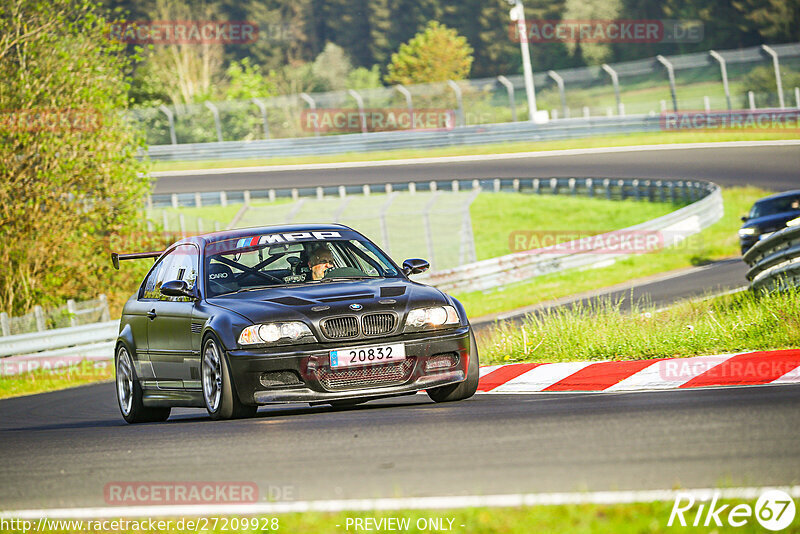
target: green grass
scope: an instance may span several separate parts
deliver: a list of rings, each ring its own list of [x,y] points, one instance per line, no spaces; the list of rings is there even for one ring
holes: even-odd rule
[[[0,399],[28,395],[74,387],[97,382],[112,380],[114,376],[113,365],[109,362],[92,362],[84,361],[78,364],[60,368],[48,369],[40,369],[17,375],[0,375]]]
[[[782,132],[742,131],[721,132],[710,131],[637,133],[628,135],[600,136],[590,138],[540,142],[532,141],[426,149],[409,149],[363,153],[350,153],[335,155],[242,159],[197,161],[157,161],[152,163],[152,171],[183,170],[194,170],[275,165],[323,163],[334,163],[451,156],[476,155],[605,147],[681,143],[795,139],[800,138],[800,132],[795,130]]]
[[[215,222],[219,225],[220,229],[225,229],[242,207],[242,203],[233,203],[226,206],[217,205],[197,207],[157,208],[146,210],[146,216],[157,225],[163,226],[164,214],[167,218],[167,230],[176,231],[180,229],[179,215],[183,214],[187,232],[191,233],[198,230],[198,220],[201,219],[203,232],[210,232],[215,230]],[[257,208],[272,206],[289,203],[290,199],[281,198],[272,202],[259,200],[250,202],[250,207]]]
[[[610,286],[631,280],[739,255],[737,231],[741,224],[739,217],[747,212],[754,201],[770,193],[754,187],[723,189],[723,199],[725,212],[721,220],[695,236],[689,238],[681,244],[655,253],[636,255],[620,260],[608,267],[563,272],[546,275],[491,291],[462,292],[454,294],[464,305],[469,317],[475,318],[518,308],[583,292]],[[473,228],[478,229],[473,220]]]
[[[727,532],[744,533],[765,532],[754,517],[747,518],[747,523],[740,527],[731,527],[728,522],[728,515],[735,504],[746,504],[752,509],[756,506],[754,501],[720,500],[717,508],[729,504],[719,516],[723,526],[697,527],[681,527],[676,518],[673,526],[667,527],[674,502],[662,502],[608,505],[558,505],[498,508],[469,508],[450,510],[431,510],[322,513],[313,512],[282,514],[268,517],[235,517],[215,518],[206,516],[206,532],[286,532],[294,534],[339,534],[349,532],[370,532],[355,528],[355,521],[369,518],[378,521],[391,518],[408,522],[408,529],[401,529],[396,532],[452,532],[458,534],[518,533],[522,534],[545,533],[589,534],[594,533],[612,533],[617,534],[686,532],[690,533]],[[698,503],[683,514],[687,524],[691,526],[699,512],[701,525],[705,521],[708,503]],[[196,532],[195,528],[188,528],[186,520],[193,520],[197,524],[196,518],[185,518],[181,529],[176,529],[178,520],[163,518],[164,532]],[[424,522],[432,519],[442,521],[445,526],[452,524],[452,530],[424,528]],[[129,529],[117,529],[121,532],[133,532],[131,523],[135,521],[144,522],[138,531],[147,530],[147,518],[129,519]],[[67,529],[52,528],[52,532],[73,532],[78,529]],[[799,531],[795,525],[780,532],[790,533]],[[91,530],[93,523],[83,522],[83,531]],[[259,528],[243,528],[243,524],[257,524]],[[374,532],[390,532],[385,529],[379,530],[373,526]],[[274,529],[260,527],[276,525]],[[51,520],[48,526],[53,526],[55,521]],[[21,532],[18,528],[9,532]]]
[[[654,203],[610,200],[593,198],[512,193],[480,194],[471,205],[470,212],[475,242],[477,259],[482,260],[515,252],[510,241],[513,232],[549,230],[560,231],[602,233],[644,222],[667,214],[679,207],[668,203]]]
[[[480,340],[481,358],[484,364],[526,361],[547,362],[615,360],[634,360],[714,354],[800,347],[800,289],[764,295],[747,291],[711,298],[685,302],[660,311],[645,303],[636,304],[630,313],[622,313],[619,301],[603,299],[595,305],[563,307],[528,316],[522,326],[502,324]]]

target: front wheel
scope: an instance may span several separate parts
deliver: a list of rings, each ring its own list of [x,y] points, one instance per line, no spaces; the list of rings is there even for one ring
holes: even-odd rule
[[[142,400],[143,396],[141,386],[136,376],[132,358],[128,350],[124,345],[120,345],[117,350],[116,365],[116,387],[118,404],[123,417],[127,423],[154,422],[161,422],[167,420],[172,410],[168,407],[145,407]]]
[[[207,337],[203,345],[202,375],[203,393],[206,407],[210,417],[215,420],[245,418],[254,416],[257,411],[258,407],[254,405],[245,405],[241,403],[235,390],[227,360],[216,340],[212,337]]]
[[[456,384],[438,387],[426,391],[431,399],[438,403],[464,400],[473,396],[477,390],[480,372],[477,345],[475,340],[474,333],[470,329],[470,343],[468,367],[466,380],[460,383]]]

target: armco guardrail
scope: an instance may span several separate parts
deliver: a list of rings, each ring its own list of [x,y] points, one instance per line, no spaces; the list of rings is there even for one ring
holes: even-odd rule
[[[417,277],[418,281],[433,285],[445,291],[467,290],[471,291],[491,289],[543,275],[574,268],[602,264],[626,255],[626,253],[598,252],[597,248],[583,245],[571,247],[580,251],[573,253],[555,253],[550,250],[540,249],[515,253]],[[647,194],[664,197],[675,192],[676,187],[683,189],[688,188],[692,195],[699,199],[688,206],[656,219],[602,236],[593,242],[608,243],[614,234],[648,231],[661,233],[663,247],[673,245],[711,225],[723,216],[721,189],[717,185],[709,182],[658,182],[654,184],[647,180]],[[594,181],[587,187],[585,178],[580,186],[591,191],[594,185]],[[571,248],[567,244],[563,248]]]
[[[620,117],[603,117],[562,119],[543,124],[527,122],[501,123],[470,126],[441,131],[399,131],[366,133],[299,138],[165,145],[150,146],[145,153],[150,159],[160,161],[177,160],[181,161],[196,160],[261,158],[381,151],[401,149],[439,147],[519,141],[536,141],[555,140],[600,135],[655,131],[661,130],[661,118],[657,115],[632,115]]]
[[[113,355],[113,345],[119,331],[119,320],[67,328],[49,330],[0,338],[0,358],[24,355],[35,358],[57,356],[93,356],[107,353],[110,359]]]
[[[780,289],[788,287],[800,287],[800,224],[782,229],[754,245],[743,257],[744,261],[751,267],[746,276],[751,282],[751,288],[755,290],[759,289],[770,290]]]

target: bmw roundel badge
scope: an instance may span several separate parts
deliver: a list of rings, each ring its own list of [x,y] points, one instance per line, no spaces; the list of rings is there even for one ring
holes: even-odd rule
[[[349,308],[353,310],[361,310],[363,306],[360,304],[351,304],[350,306],[349,304]]]

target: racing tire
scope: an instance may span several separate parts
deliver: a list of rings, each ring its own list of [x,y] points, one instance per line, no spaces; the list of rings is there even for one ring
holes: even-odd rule
[[[162,422],[167,420],[171,412],[171,407],[146,407],[143,403],[143,394],[130,353],[126,346],[121,344],[117,349],[115,361],[115,380],[118,405],[125,421],[130,424],[149,422]]]
[[[458,401],[472,397],[477,390],[480,372],[479,369],[479,358],[474,333],[470,329],[470,342],[469,359],[466,380],[460,383],[430,389],[426,392],[432,400],[438,403]]]
[[[204,401],[208,414],[212,420],[236,419],[253,417],[258,409],[258,405],[245,405],[240,401],[235,388],[226,354],[221,350],[221,346],[214,336],[210,335],[203,342],[201,369],[202,384]]]

